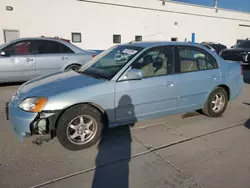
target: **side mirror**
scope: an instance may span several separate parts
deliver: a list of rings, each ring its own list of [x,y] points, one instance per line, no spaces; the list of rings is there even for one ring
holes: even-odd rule
[[[244,59],[245,62],[249,62],[250,64],[250,52],[248,52]]]
[[[143,77],[143,72],[141,70],[137,69],[132,69],[130,70],[123,75],[120,79],[120,81],[127,80],[141,80]]]
[[[9,56],[7,53],[1,50],[0,51],[0,56],[4,56],[5,57]]]
[[[0,55],[3,56],[5,56],[6,55],[4,51],[0,51]]]

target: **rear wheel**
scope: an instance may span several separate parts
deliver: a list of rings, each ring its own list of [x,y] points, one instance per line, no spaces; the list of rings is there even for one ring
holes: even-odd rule
[[[65,111],[59,119],[57,128],[56,133],[59,141],[63,147],[69,150],[80,150],[88,148],[96,144],[100,139],[102,134],[103,126],[103,117],[101,113],[95,108],[89,105],[85,104],[83,105],[79,105],[71,108]]]
[[[210,95],[207,100],[206,103],[203,108],[202,111],[204,114],[210,117],[220,117],[225,111],[227,107],[228,101],[228,94],[225,89],[221,87],[217,87]]]
[[[64,69],[66,70],[64,71],[67,71],[75,69],[79,69],[80,67],[80,65],[76,64],[72,64],[74,65],[70,65]]]

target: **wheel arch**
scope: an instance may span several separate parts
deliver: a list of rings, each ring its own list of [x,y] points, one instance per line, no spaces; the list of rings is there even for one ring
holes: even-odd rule
[[[70,63],[72,64],[68,64],[68,65],[64,67],[64,70],[68,69],[70,66],[81,66],[81,64],[77,63]]]
[[[81,64],[77,62],[73,61],[74,62],[69,62],[65,64],[61,67],[61,71],[64,71],[69,67],[73,65],[76,65],[81,66]]]
[[[104,125],[107,126],[109,125],[109,119],[107,114],[105,110],[99,105],[95,103],[91,102],[84,102],[82,103],[78,103],[67,107],[61,111],[57,118],[55,123],[55,127],[53,128],[57,129],[58,125],[58,122],[61,117],[64,113],[65,111],[76,106],[81,105],[85,105],[83,104],[90,105],[92,107],[93,107],[97,110],[103,115],[104,121]]]
[[[209,92],[208,93],[205,99],[205,103],[206,102],[211,94],[216,88],[220,87],[225,89],[228,95],[228,102],[231,98],[231,92],[229,86],[228,86],[224,84],[219,84],[221,85],[218,85],[215,87]]]
[[[218,87],[220,87],[225,89],[228,95],[228,102],[231,98],[231,92],[229,86],[222,84],[217,86]]]

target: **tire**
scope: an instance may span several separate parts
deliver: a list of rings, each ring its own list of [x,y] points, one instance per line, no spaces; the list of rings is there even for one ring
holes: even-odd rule
[[[221,87],[217,87],[209,96],[202,110],[203,113],[207,116],[217,118],[215,117],[220,117],[225,111],[227,107],[228,103],[228,95],[227,91],[223,88]],[[219,100],[217,103],[216,98],[221,95],[222,99],[217,99]],[[216,109],[216,104],[219,107],[217,108]],[[222,103],[220,103],[221,101]],[[223,105],[221,104],[223,103]]]
[[[61,145],[65,148],[72,151],[82,150],[90,147],[96,144],[101,138],[104,125],[103,116],[97,109],[87,104],[81,104],[83,105],[78,105],[70,108],[65,111],[60,117],[57,125],[56,134]],[[92,137],[90,131],[94,132]],[[91,120],[94,122],[91,124]],[[83,139],[86,139],[83,143]],[[89,129],[87,130],[88,125]]]
[[[81,66],[77,64],[72,64],[74,65],[70,65],[64,69],[66,70],[64,71],[68,71],[73,69],[74,68],[79,68]]]

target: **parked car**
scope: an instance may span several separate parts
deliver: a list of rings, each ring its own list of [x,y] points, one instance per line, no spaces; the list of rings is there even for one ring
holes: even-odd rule
[[[6,107],[6,113],[14,130],[22,139],[27,136],[39,134],[50,134],[51,138],[57,136],[61,145],[70,150],[80,150],[93,146],[100,139],[104,126],[113,127],[130,124],[143,120],[201,109],[205,115],[212,117],[220,117],[227,108],[228,102],[240,95],[243,84],[243,77],[240,63],[226,61],[206,48],[197,44],[162,42],[139,42],[137,43],[123,44],[112,47],[98,55],[79,69],[38,77],[23,84]],[[115,62],[117,52],[127,53],[127,58],[122,61]]]
[[[248,52],[250,52],[250,40],[244,40],[242,41],[241,41],[230,49],[222,50],[220,54],[219,54],[223,59],[227,60],[236,61],[240,61],[244,63],[250,63],[246,61],[245,58]]]
[[[227,47],[225,45],[218,43],[207,42],[203,42],[200,44],[211,50],[212,51],[216,52],[218,55],[221,51],[222,50],[227,49]]]
[[[70,40],[69,39],[61,38],[60,38],[56,36],[57,37],[45,37],[48,38],[53,38],[67,42],[71,43],[70,42]],[[44,37],[46,36],[42,36],[40,37]]]
[[[66,41],[56,38],[39,37],[41,38],[23,38],[15,40],[0,46],[0,83],[9,82],[16,82],[27,81],[38,76],[64,70],[72,69],[74,67],[79,67],[88,61],[91,60],[93,56],[97,54],[97,53],[93,51],[83,50],[76,46]]]
[[[245,55],[244,60],[245,62],[250,63],[250,52],[249,52]]]

